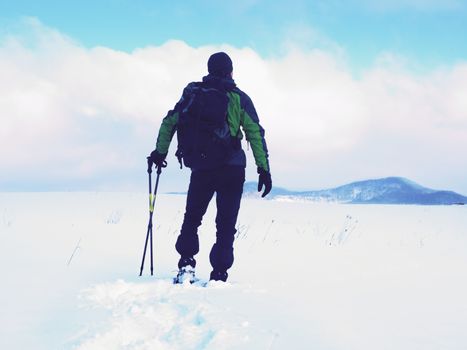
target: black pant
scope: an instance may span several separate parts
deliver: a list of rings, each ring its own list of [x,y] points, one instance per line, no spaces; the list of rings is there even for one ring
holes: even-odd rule
[[[245,168],[241,166],[233,166],[232,165],[212,170],[197,170],[192,172],[190,182],[187,198],[186,209],[184,220],[181,231],[176,243],[176,249],[182,257],[192,257],[199,252],[199,240],[197,232],[198,228],[201,224],[202,218],[206,211],[209,203],[215,192],[217,208],[216,223],[217,230],[216,241],[210,253],[210,261],[214,270],[219,271],[227,271],[232,265],[234,260],[233,251],[234,236],[236,232],[235,226],[238,214],[245,178]]]

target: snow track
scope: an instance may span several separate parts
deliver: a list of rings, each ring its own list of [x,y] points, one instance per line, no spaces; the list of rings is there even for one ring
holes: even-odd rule
[[[77,348],[79,350],[108,349],[130,349],[134,350],[157,349],[225,349],[266,348],[274,333],[252,326],[246,317],[231,307],[232,302],[238,301],[237,295],[246,294],[250,295],[257,294],[251,289],[228,283],[211,282],[205,287],[195,284],[173,285],[169,280],[160,280],[144,283],[128,283],[121,280],[114,283],[100,284],[84,292],[83,296],[89,306],[107,309],[110,314],[97,334],[95,328]]]

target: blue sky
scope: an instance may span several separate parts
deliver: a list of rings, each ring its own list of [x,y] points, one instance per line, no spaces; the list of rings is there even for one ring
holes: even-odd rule
[[[394,52],[406,57],[418,70],[430,69],[436,66],[454,63],[467,57],[467,46],[464,41],[467,36],[467,6],[465,1],[457,0],[386,0],[378,1],[362,0],[274,1],[256,0],[218,1],[212,0],[198,1],[111,0],[101,1],[16,0],[0,2],[0,24],[3,32],[14,31],[18,18],[25,16],[37,17],[41,22],[66,34],[88,47],[104,46],[119,50],[129,51],[150,45],[159,45],[171,39],[180,39],[193,46],[227,43],[237,47],[250,46],[265,57],[282,55],[284,40],[292,40],[304,48],[328,46],[339,46],[345,53],[347,61],[355,72],[370,65],[383,52]]]
[[[268,1],[258,0],[218,1],[151,1],[147,0],[79,1],[16,1],[0,1],[0,103],[2,126],[0,133],[0,190],[146,190],[145,157],[154,147],[156,133],[162,119],[177,101],[184,86],[206,74],[206,60],[214,51],[225,50],[233,57],[235,80],[252,98],[266,132],[274,184],[293,189],[316,189],[333,187],[356,180],[392,176],[406,177],[428,187],[455,190],[467,195],[467,159],[464,155],[467,143],[467,2],[459,0],[386,0]],[[173,154],[177,146],[171,146],[165,184],[166,191],[184,191],[188,180],[188,174],[179,170]],[[250,153],[247,180],[256,180],[256,170]]]

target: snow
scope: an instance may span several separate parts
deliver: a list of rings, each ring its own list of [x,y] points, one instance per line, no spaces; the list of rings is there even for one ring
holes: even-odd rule
[[[238,295],[246,295],[248,299],[258,297],[258,292],[248,288],[228,284],[223,286],[221,282],[210,282],[208,287],[186,284],[174,287],[169,281],[159,280],[148,283],[130,283],[120,280],[114,283],[102,284],[87,291],[87,299],[93,303],[111,311],[113,316],[103,332],[92,336],[81,344],[77,349],[117,349],[121,348],[148,349],[217,349],[226,347],[240,349],[247,347],[260,348],[275,335],[251,326],[242,314],[233,314],[225,300],[238,299]]]
[[[229,282],[173,286],[171,282],[178,259],[174,246],[183,216],[185,196],[159,195],[156,203],[154,229],[155,277],[149,276],[147,264],[142,278],[138,276],[148,217],[147,195],[134,193],[1,193],[0,199],[0,271],[2,278],[0,293],[0,348],[5,349],[306,349],[467,349],[467,268],[467,208],[463,206],[416,206],[354,205],[245,199],[240,212],[235,250],[236,261],[229,273]],[[206,282],[210,271],[208,256],[215,234],[215,204],[209,208],[200,231],[201,250],[197,258],[197,276]]]

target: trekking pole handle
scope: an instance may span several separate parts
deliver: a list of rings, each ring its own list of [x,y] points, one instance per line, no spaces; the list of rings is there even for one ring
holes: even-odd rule
[[[149,156],[147,157],[147,161],[148,167],[147,171],[150,175],[152,172],[152,167],[153,163]]]
[[[157,174],[160,175],[162,171],[162,167],[163,168],[167,167],[167,162],[164,160],[161,165],[158,165],[157,168]]]
[[[161,165],[156,165],[157,170],[157,174],[161,174],[161,168],[163,168],[167,167],[167,162],[164,160]],[[147,171],[150,175],[152,172],[152,165],[154,164],[150,158],[151,157],[147,157],[148,168]]]

